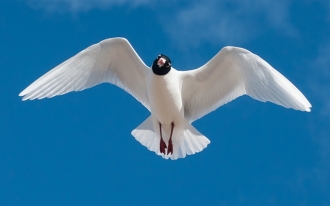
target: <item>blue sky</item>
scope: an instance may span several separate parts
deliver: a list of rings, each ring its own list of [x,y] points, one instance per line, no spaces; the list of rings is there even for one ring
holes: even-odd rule
[[[0,2],[0,60],[1,64],[0,137],[0,205],[214,205],[330,205],[330,98],[330,2],[326,0],[290,0],[282,1],[238,0],[204,1],[100,0],[13,0]],[[18,94],[34,80],[55,66],[85,48],[104,39],[119,36],[126,37],[147,65],[161,52],[171,57],[173,66],[179,70],[194,69],[204,64],[224,46],[231,45],[246,48],[262,57],[297,86],[313,105],[311,113],[286,109],[270,103],[262,103],[243,96],[193,123],[195,127],[211,140],[211,144],[200,153],[175,161],[165,160],[146,149],[130,135],[131,131],[149,116],[148,111],[137,101],[119,88],[109,84],[103,84],[88,90],[48,99],[22,102]]]

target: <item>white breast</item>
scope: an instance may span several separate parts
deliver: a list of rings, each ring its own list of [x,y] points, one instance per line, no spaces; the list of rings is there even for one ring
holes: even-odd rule
[[[178,71],[172,68],[168,74],[160,76],[155,74],[151,72],[148,77],[148,95],[151,112],[154,117],[162,124],[169,125],[173,122],[179,117],[177,116],[183,116],[182,100],[181,93],[181,81],[178,74]]]

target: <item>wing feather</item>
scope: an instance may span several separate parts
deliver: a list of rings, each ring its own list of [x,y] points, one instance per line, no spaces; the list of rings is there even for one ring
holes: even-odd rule
[[[310,111],[311,105],[305,97],[292,83],[260,57],[244,49],[235,47],[224,47],[219,53],[203,66],[194,70],[181,72],[182,78],[182,95],[185,112],[185,118],[190,122],[194,121],[223,105],[233,100],[242,95],[246,94],[253,98],[263,102],[269,101],[285,107],[303,111]]]
[[[114,84],[128,92],[149,109],[146,78],[150,69],[146,66],[126,39],[122,38],[111,38],[102,41],[87,48],[54,68],[42,76],[21,92],[18,96],[23,96],[23,100],[34,99],[50,98],[58,95],[62,95],[72,91],[80,91],[105,82]]]

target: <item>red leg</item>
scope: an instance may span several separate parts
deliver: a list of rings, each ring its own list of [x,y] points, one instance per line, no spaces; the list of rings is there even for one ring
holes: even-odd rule
[[[173,154],[173,150],[172,137],[174,127],[174,123],[172,121],[171,126],[171,131],[170,138],[168,143],[168,147],[167,154],[171,154],[169,153]]]
[[[160,133],[160,152],[164,154],[165,154],[165,148],[167,148],[167,147],[162,137],[161,124],[162,123],[159,123]]]

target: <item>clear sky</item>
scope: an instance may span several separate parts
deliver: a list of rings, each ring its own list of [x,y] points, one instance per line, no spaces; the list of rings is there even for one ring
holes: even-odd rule
[[[0,0],[0,56],[1,68],[0,95],[0,205],[170,205],[330,205],[330,90],[330,2],[326,0],[245,0],[161,1],[144,0]],[[258,102],[246,96],[241,97],[193,123],[198,130],[211,140],[211,144],[200,153],[176,161],[166,160],[149,151],[131,136],[131,131],[149,116],[149,112],[129,94],[111,84],[103,84],[88,90],[48,99],[22,102],[18,94],[38,77],[83,49],[104,39],[119,36],[127,38],[145,63],[149,66],[160,52],[171,58],[173,67],[179,70],[195,69],[207,62],[224,46],[229,45],[243,47],[259,55],[279,71],[301,90],[313,106],[310,113],[288,109],[269,103]]]

